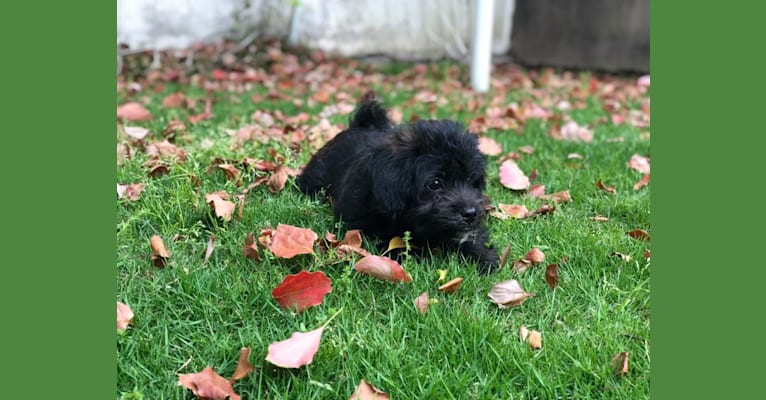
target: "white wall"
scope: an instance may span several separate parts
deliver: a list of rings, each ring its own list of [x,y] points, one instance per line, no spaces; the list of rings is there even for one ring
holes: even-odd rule
[[[351,56],[380,54],[407,59],[440,58],[444,57],[463,58],[468,56],[474,0],[299,0],[294,8],[291,0],[117,0],[117,42],[128,44],[132,50],[185,48],[194,43],[211,41],[225,37],[244,39],[249,35],[275,35],[288,38],[294,43]],[[516,0],[496,0],[493,34],[493,52],[504,53],[509,50],[512,15]]]

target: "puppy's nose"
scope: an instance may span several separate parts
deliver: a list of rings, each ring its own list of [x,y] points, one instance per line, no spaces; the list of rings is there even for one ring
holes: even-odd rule
[[[464,220],[470,222],[471,222],[476,219],[477,213],[477,209],[474,207],[467,207],[462,210],[461,214]]]

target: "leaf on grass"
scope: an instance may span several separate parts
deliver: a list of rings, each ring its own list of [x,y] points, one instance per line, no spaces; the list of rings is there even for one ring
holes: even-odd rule
[[[500,144],[493,139],[488,137],[478,137],[478,147],[480,152],[488,156],[497,156],[502,154],[503,150]]]
[[[461,277],[457,277],[442,285],[438,288],[438,290],[444,293],[453,293],[457,291],[460,287],[461,286],[464,279]]]
[[[448,270],[446,269],[437,269],[436,271],[438,275],[437,283],[445,280],[448,274]]]
[[[207,245],[206,251],[203,260],[203,265],[205,265],[208,261],[213,252],[214,248],[215,240],[215,235],[211,235]]]
[[[148,129],[142,127],[124,126],[123,129],[126,135],[130,137],[138,140],[142,140],[150,133]]]
[[[543,348],[542,347],[542,339],[541,332],[540,332],[536,330],[530,330],[527,338],[527,342],[530,346],[531,348],[535,350]]]
[[[318,235],[309,229],[301,228],[280,223],[271,236],[271,242],[268,249],[278,258],[291,258],[297,255],[306,254],[313,254],[313,248],[314,242],[318,239]]]
[[[368,251],[360,247],[348,245],[342,244],[344,245],[340,245],[336,248],[336,252],[339,256],[344,257],[350,254],[356,254],[365,257],[371,255]]]
[[[119,199],[126,199],[132,201],[137,201],[140,197],[140,195],[145,188],[145,184],[141,183],[133,183],[126,185],[121,184],[117,183],[117,193]]]
[[[560,134],[561,138],[565,140],[574,141],[581,141],[587,143],[592,142],[593,138],[593,132],[589,129],[587,127],[578,125],[575,121],[569,121],[561,127]]]
[[[506,215],[517,219],[521,219],[526,218],[529,212],[525,205],[507,204],[498,204],[498,208]]]
[[[421,314],[425,314],[427,312],[429,296],[428,296],[427,292],[423,292],[421,295],[414,299],[414,304],[417,309]]]
[[[559,279],[558,272],[558,265],[554,263],[547,266],[546,270],[545,279],[547,283],[553,291],[558,284]]]
[[[597,216],[592,217],[588,218],[590,219],[597,222],[604,222],[609,221],[609,218],[604,216],[597,215]]]
[[[301,312],[308,308],[321,304],[326,294],[332,291],[331,282],[322,271],[312,272],[302,271],[297,274],[289,275],[285,277],[281,284],[272,290],[272,297],[279,303],[282,308],[289,309],[293,309],[297,312]]]
[[[130,307],[121,302],[117,301],[117,331],[121,331],[125,330],[130,323],[134,315],[134,314]]]
[[[501,164],[499,172],[500,183],[505,187],[514,190],[525,190],[529,188],[530,184],[530,180],[522,171],[514,161],[510,160],[506,160]]]
[[[540,196],[541,199],[545,200],[549,200],[560,203],[568,202],[572,200],[569,190],[564,190],[566,191],[562,191],[547,195]]]
[[[628,358],[629,352],[621,352],[614,356],[611,362],[614,370],[616,374],[621,376],[627,374],[629,370],[629,363]]]
[[[239,180],[241,173],[235,166],[230,164],[224,163],[225,164],[221,164],[217,165],[217,168],[221,169],[225,174],[227,178],[227,179],[235,181],[240,181]]]
[[[535,265],[539,263],[544,262],[545,258],[545,254],[538,248],[537,249],[536,247],[531,249],[526,253],[524,258],[532,263],[532,265]]]
[[[522,153],[530,155],[533,154],[535,149],[533,146],[527,145],[525,146],[519,147],[518,150],[521,154]]]
[[[504,267],[508,260],[510,256],[511,250],[511,246],[507,245],[504,249],[498,263],[498,268],[500,269]]]
[[[517,280],[514,279],[505,281],[495,284],[491,289],[488,294],[491,300],[501,308],[505,308],[520,305],[528,298],[534,296],[534,294],[524,291]]]
[[[324,326],[308,332],[294,332],[289,339],[277,342],[271,343],[268,348],[268,353],[265,360],[281,368],[299,368],[312,362],[315,354],[318,350]]]
[[[567,155],[567,159],[583,159],[584,157],[578,153],[570,153]]]
[[[651,174],[647,173],[643,175],[643,177],[635,184],[634,185],[634,190],[637,191],[643,187],[649,184],[650,179],[650,175]]]
[[[160,236],[155,235],[150,238],[150,246],[152,250],[151,259],[155,266],[159,268],[165,267],[167,260],[170,256],[169,251],[165,247],[163,240]]]
[[[402,238],[398,236],[394,236],[396,237],[391,238],[388,244],[388,245],[387,249],[385,253],[387,253],[393,250],[398,249],[405,249],[406,245]]]
[[[545,194],[545,185],[539,184],[535,184],[530,187],[527,193],[527,196],[534,198],[538,198],[544,196]]]
[[[239,400],[241,397],[234,392],[230,381],[220,376],[209,366],[200,372],[191,374],[178,374],[178,384],[192,391],[192,393],[201,399],[212,400]]]
[[[524,342],[527,340],[529,333],[529,331],[527,327],[523,325],[520,325],[518,333],[519,333],[519,337],[522,342]]]
[[[249,362],[249,358],[251,353],[251,347],[242,347],[240,350],[238,363],[234,373],[230,379],[231,382],[244,378],[245,376],[254,371],[253,365]]]
[[[650,260],[650,250],[648,249],[646,250],[645,251],[644,256],[646,261],[649,262]]]
[[[182,106],[186,101],[186,96],[181,92],[176,92],[171,94],[170,94],[165,97],[162,102],[162,106],[165,108],[177,108]]]
[[[204,120],[210,119],[214,117],[214,115],[211,110],[211,101],[208,97],[205,102],[205,107],[203,112],[199,114],[189,116],[188,119],[190,123],[195,124]]]
[[[364,380],[361,380],[359,384],[349,399],[350,400],[388,400],[390,399],[389,395],[374,386],[370,384]]]
[[[284,188],[288,177],[288,172],[287,168],[283,166],[279,166],[273,174],[269,178],[267,182],[267,186],[270,192],[275,193],[281,192]]]
[[[347,245],[355,247],[361,247],[363,242],[361,231],[357,229],[353,229],[346,232],[343,239],[340,243],[340,245]]]
[[[616,191],[615,187],[611,186],[607,186],[603,183],[601,179],[600,179],[594,184],[597,188],[602,190],[611,194],[614,194]]]
[[[229,221],[232,219],[232,215],[236,207],[235,203],[228,201],[229,195],[224,191],[216,192],[205,194],[205,199],[214,212],[216,216],[221,218],[225,221]]]
[[[534,217],[540,215],[552,214],[555,212],[556,208],[555,206],[547,204],[543,204],[545,205],[542,205],[537,209],[529,213],[528,212],[527,218],[532,217]]]
[[[151,113],[145,108],[143,104],[135,102],[130,102],[124,104],[117,107],[116,115],[118,120],[133,121],[147,121],[152,119]]]
[[[260,256],[259,252],[258,247],[255,241],[254,235],[252,232],[248,232],[245,239],[245,245],[243,249],[243,255],[248,258],[256,260],[260,260]]]
[[[630,236],[636,239],[650,241],[650,234],[644,230],[640,229],[635,229],[628,232],[626,233]]]
[[[355,264],[353,268],[358,272],[370,275],[379,279],[394,282],[402,281],[403,282],[410,282],[411,278],[398,262],[384,256],[369,255],[363,258]]]
[[[531,261],[530,261],[526,259],[521,259],[513,262],[512,266],[512,270],[517,273],[521,273],[525,272],[528,267],[531,266]]]
[[[163,142],[155,142],[147,145],[145,151],[148,156],[154,158],[159,158],[163,157],[168,158],[173,158],[182,162],[186,160],[187,154],[185,150],[166,140],[161,141]]]
[[[613,256],[619,258],[623,261],[625,262],[629,262],[631,260],[631,256],[629,255],[618,252],[615,251],[615,252],[610,253],[610,256]]]
[[[643,174],[650,174],[650,162],[649,158],[642,156],[638,154],[633,154],[631,158],[628,163],[629,167]]]

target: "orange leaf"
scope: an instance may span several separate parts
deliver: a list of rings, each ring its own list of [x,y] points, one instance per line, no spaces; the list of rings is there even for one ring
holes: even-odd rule
[[[511,217],[519,219],[523,219],[527,216],[529,212],[525,205],[505,204],[498,204],[498,208],[504,213]]]
[[[232,219],[232,215],[236,208],[236,204],[232,202],[227,200],[229,197],[226,192],[215,192],[206,194],[205,199],[210,206],[214,212],[216,216],[221,218],[225,221],[229,221]]]
[[[524,342],[526,341],[529,335],[529,331],[527,327],[523,325],[521,325],[518,332],[521,341]]]
[[[361,247],[363,242],[362,238],[361,231],[357,229],[353,229],[355,230],[350,230],[345,233],[344,239],[339,243],[342,245],[347,245],[357,247]]]
[[[558,264],[550,264],[546,269],[546,273],[545,277],[546,281],[553,291],[557,285],[559,280],[558,271]]]
[[[438,290],[445,293],[453,293],[457,291],[460,287],[461,286],[464,279],[461,277],[457,277],[459,278],[455,278],[444,284],[439,287]]]
[[[117,331],[125,330],[130,323],[134,315],[130,307],[118,301],[117,302]]]
[[[331,292],[331,282],[322,271],[313,272],[301,271],[300,273],[286,276],[281,284],[272,291],[272,297],[279,302],[280,306],[287,309],[294,308],[297,312],[301,312],[310,307],[321,304],[326,294]]]
[[[604,185],[601,179],[599,179],[595,184],[597,188],[598,188],[611,194],[614,194],[616,191],[617,190],[613,187]]]
[[[283,258],[291,258],[297,255],[304,254],[313,254],[313,244],[318,238],[317,234],[310,230],[280,223],[277,228],[272,234],[271,241],[269,248],[276,257]]]
[[[649,184],[650,178],[650,174],[648,173],[643,175],[642,179],[637,182],[634,186],[634,190],[637,191],[643,187]]]
[[[627,374],[629,369],[628,352],[621,352],[614,356],[612,360],[612,365],[617,375],[623,375]]]
[[[349,399],[350,400],[388,400],[390,399],[389,395],[374,386],[370,384],[364,380],[361,380],[359,384]]]
[[[343,257],[349,254],[357,254],[364,257],[371,255],[368,251],[360,247],[353,246],[343,244],[345,245],[339,245],[336,249],[337,254]]]
[[[532,349],[538,349],[542,348],[542,341],[541,332],[540,332],[536,330],[530,330],[527,339],[527,341]]]
[[[414,299],[414,303],[416,307],[421,314],[425,314],[427,312],[428,306],[428,301],[429,297],[427,293],[428,292],[423,292],[421,295]]]
[[[627,234],[632,237],[639,240],[643,240],[650,241],[650,237],[649,233],[644,230],[640,229],[636,229],[629,231]]]
[[[220,400],[239,400],[241,397],[234,392],[230,381],[217,374],[212,368],[208,366],[200,372],[191,374],[178,374],[178,384],[183,386],[188,389],[192,390],[193,394],[201,399]]]
[[[294,332],[289,339],[277,342],[271,343],[268,348],[268,353],[266,357],[266,361],[283,368],[299,368],[312,362],[314,356],[318,349],[324,327],[324,326],[308,332]]]
[[[134,102],[130,102],[124,104],[117,107],[116,115],[118,120],[135,121],[147,121],[152,119],[152,114],[140,103]]]
[[[231,382],[244,378],[248,374],[254,371],[254,367],[249,361],[251,351],[251,347],[241,347],[240,352],[238,363],[234,373],[230,379]]]
[[[501,282],[493,286],[488,294],[491,300],[499,306],[499,308],[505,308],[522,304],[526,299],[534,295],[523,290],[518,281],[512,279],[507,281]]]
[[[167,96],[163,99],[162,106],[165,108],[177,108],[181,106],[185,103],[186,99],[184,93],[180,92],[176,92]]]
[[[395,282],[399,281],[406,282],[410,282],[411,278],[402,267],[399,263],[387,257],[371,255],[363,258],[354,265],[354,269],[359,272],[373,276],[379,279]]]
[[[155,266],[161,268],[165,266],[168,258],[170,257],[170,254],[165,247],[164,243],[161,237],[155,235],[150,238],[150,246],[152,250],[151,258]]]

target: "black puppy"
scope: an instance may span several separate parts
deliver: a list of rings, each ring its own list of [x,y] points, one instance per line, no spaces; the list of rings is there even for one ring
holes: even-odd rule
[[[494,271],[498,265],[498,254],[488,243],[488,230],[481,224],[485,213],[481,191],[485,188],[485,158],[478,150],[476,137],[468,132],[458,123],[448,120],[423,120],[396,126],[388,119],[385,108],[371,96],[365,96],[350,118],[349,128],[336,136],[315,154],[297,179],[297,183],[303,193],[314,196],[322,191],[329,196],[335,216],[346,223],[350,229],[358,229],[386,241],[409,230],[414,244],[425,249],[435,246],[448,250],[455,250],[478,263],[480,272],[487,273]]]

